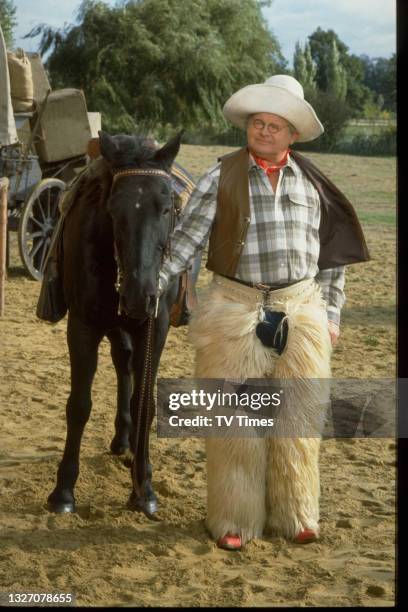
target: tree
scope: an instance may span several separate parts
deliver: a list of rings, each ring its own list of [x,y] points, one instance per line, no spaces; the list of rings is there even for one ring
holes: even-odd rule
[[[360,57],[363,67],[363,80],[365,85],[375,92],[377,105],[380,106],[379,99],[383,101],[383,109],[392,113],[396,113],[396,55],[395,53],[388,59],[379,57],[375,58],[369,58],[366,54]]]
[[[316,65],[312,58],[311,51],[309,43],[305,43],[304,55],[305,57],[307,76],[307,80],[306,87],[308,91],[316,91]]]
[[[16,8],[14,4],[13,0],[0,0],[0,23],[3,34],[7,47],[11,48],[13,45],[13,30],[17,23],[15,16],[16,12]]]
[[[310,94],[307,101],[311,104],[324,127],[324,134],[314,141],[303,143],[297,143],[295,148],[320,151],[332,151],[343,136],[347,123],[350,118],[350,110],[345,101],[340,99],[334,92],[317,90]]]
[[[151,129],[170,124],[174,127],[203,127],[207,125],[225,128],[221,107],[232,92],[249,83],[263,80],[283,67],[285,63],[276,39],[268,30],[261,13],[261,3],[253,0],[133,0],[112,7],[99,0],[85,0],[81,5],[76,24],[72,24],[62,30],[55,30],[42,24],[31,32],[30,36],[42,35],[40,46],[41,53],[51,50],[47,64],[54,87],[80,87],[84,89],[89,107],[103,112],[105,127],[115,130]]]
[[[304,87],[307,80],[307,75],[306,60],[301,46],[299,42],[297,42],[295,48],[294,58],[293,62],[294,68],[294,76],[302,85]]]
[[[327,61],[331,52],[333,41],[335,42],[338,51],[340,64],[343,64],[348,52],[348,48],[339,38],[333,30],[324,31],[319,27],[308,37],[310,47],[311,55],[316,65],[316,81],[318,88],[322,91],[328,91],[328,82]]]
[[[347,81],[346,72],[340,61],[340,57],[336,42],[333,38],[327,60],[326,71],[327,91],[331,93],[340,100],[344,101],[347,93]]]
[[[372,100],[372,95],[369,89],[364,83],[364,67],[360,58],[348,53],[348,48],[339,38],[333,30],[323,31],[319,26],[316,31],[309,36],[309,40],[312,57],[316,64],[316,79],[317,87],[324,92],[329,90],[328,76],[330,71],[328,69],[328,63],[333,51],[333,40],[336,45],[338,53],[338,63],[345,69],[347,88],[346,101],[354,117],[362,114],[364,107],[368,100]]]
[[[294,58],[294,74],[296,79],[302,84],[306,99],[316,88],[315,76],[316,74],[316,67],[312,59],[309,46],[306,42],[304,50],[299,43],[296,43]]]
[[[340,53],[335,34],[328,36],[319,29],[316,38],[312,38],[310,45],[306,43],[303,51],[300,44],[296,45],[294,60],[294,70],[295,76],[304,87],[305,97],[315,110],[325,129],[324,134],[315,142],[296,145],[301,149],[303,148],[317,150],[332,150],[341,137],[350,116],[350,108],[346,101],[347,87],[346,71],[340,60]],[[316,62],[312,57],[314,51]],[[340,40],[340,48],[342,44]]]

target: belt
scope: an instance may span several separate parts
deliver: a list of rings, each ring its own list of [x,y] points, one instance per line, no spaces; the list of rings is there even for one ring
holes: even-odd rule
[[[286,288],[296,284],[301,281],[294,281],[290,283],[285,284],[273,285],[244,281],[240,279],[231,277],[224,275],[219,275],[227,279],[252,288],[258,289],[262,291],[272,291]]]
[[[287,301],[289,299],[302,297],[306,299],[307,295],[312,293],[315,289],[316,285],[315,279],[306,279],[295,282],[285,288],[282,284],[276,289],[266,285],[252,286],[237,282],[225,276],[214,273],[213,280],[214,285],[223,289],[226,294],[230,293],[240,301],[250,304],[261,304],[267,307],[273,304]]]

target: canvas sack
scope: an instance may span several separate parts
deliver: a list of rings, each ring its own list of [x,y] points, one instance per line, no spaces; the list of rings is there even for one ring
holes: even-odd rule
[[[15,52],[7,52],[8,60],[8,65],[10,77],[11,95],[13,110],[16,112],[29,112],[33,110],[34,99],[33,92],[33,83],[31,63],[23,50],[19,49]]]

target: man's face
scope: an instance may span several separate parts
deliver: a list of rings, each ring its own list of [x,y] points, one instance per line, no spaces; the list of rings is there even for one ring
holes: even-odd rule
[[[249,116],[247,127],[247,140],[249,149],[257,156],[262,158],[274,160],[286,151],[289,146],[297,139],[298,133],[291,133],[288,122],[280,116],[272,113],[257,113]]]

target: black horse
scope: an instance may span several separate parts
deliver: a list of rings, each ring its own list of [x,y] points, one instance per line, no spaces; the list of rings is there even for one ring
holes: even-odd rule
[[[151,482],[152,472],[148,454],[148,435],[154,414],[153,400],[148,394],[141,398],[141,390],[154,381],[169,327],[169,311],[176,299],[178,284],[174,281],[158,302],[156,297],[158,273],[168,244],[173,222],[173,203],[169,172],[180,146],[181,133],[156,152],[140,137],[119,135],[114,137],[100,131],[101,157],[94,164],[93,170],[85,175],[76,194],[74,203],[65,220],[62,239],[63,261],[61,272],[68,313],[67,336],[71,367],[71,390],[66,408],[67,436],[62,460],[59,465],[56,486],[48,499],[48,508],[55,512],[75,512],[74,487],[79,474],[79,457],[82,434],[91,412],[91,386],[97,367],[97,353],[100,342],[106,335],[111,345],[111,354],[117,377],[117,412],[115,422],[115,433],[110,446],[112,453],[120,456],[129,448],[135,453],[132,468],[133,491],[129,499],[129,507],[143,512],[152,519],[157,509],[157,500]],[[154,323],[154,335],[148,335]],[[146,363],[146,355],[150,356],[150,363]]]

